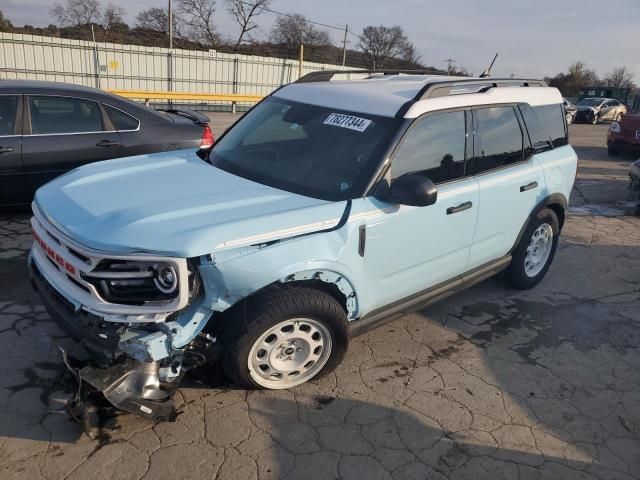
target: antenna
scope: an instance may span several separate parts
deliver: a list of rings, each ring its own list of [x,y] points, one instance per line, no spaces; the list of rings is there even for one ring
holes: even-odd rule
[[[491,69],[493,66],[498,56],[498,53],[496,53],[491,63],[487,69],[483,72],[480,74],[480,78],[484,78],[492,76],[491,75]]]

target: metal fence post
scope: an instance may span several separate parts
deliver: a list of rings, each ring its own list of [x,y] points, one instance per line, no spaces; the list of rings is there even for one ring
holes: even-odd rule
[[[232,93],[235,93],[234,94],[238,93],[238,78],[239,62],[238,58],[234,58],[233,67],[233,74]],[[236,112],[236,101],[232,102],[232,113],[235,114]]]

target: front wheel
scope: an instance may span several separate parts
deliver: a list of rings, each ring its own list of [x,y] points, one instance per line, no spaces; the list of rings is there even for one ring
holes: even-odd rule
[[[507,282],[512,286],[518,289],[529,289],[539,283],[545,276],[553,260],[558,242],[560,229],[557,215],[550,209],[543,209],[531,220],[512,255],[512,260],[506,271]]]
[[[312,288],[289,286],[285,285],[272,287],[245,300],[244,308],[239,309],[246,317],[244,322],[239,318],[229,318],[227,330],[222,332],[223,340],[226,347],[223,360],[223,371],[233,383],[246,388],[279,389],[290,388],[330,373],[340,363],[346,352],[349,342],[346,314],[339,302],[329,294]]]

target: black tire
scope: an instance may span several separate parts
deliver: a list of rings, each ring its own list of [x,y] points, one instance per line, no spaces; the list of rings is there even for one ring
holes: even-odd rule
[[[222,368],[228,379],[237,386],[252,389],[267,389],[254,381],[249,370],[248,359],[251,349],[260,336],[270,328],[287,319],[302,317],[312,319],[325,325],[331,334],[332,350],[328,359],[323,368],[313,376],[314,380],[324,377],[335,369],[341,362],[348,348],[349,338],[346,314],[341,304],[329,294],[313,288],[285,285],[275,285],[249,297],[234,308],[226,317],[220,333],[225,349],[222,360]]]
[[[553,260],[557,247],[559,237],[560,229],[558,218],[555,212],[550,209],[545,208],[538,213],[530,222],[512,255],[512,260],[505,272],[505,279],[509,285],[517,289],[530,289],[539,283],[545,276]],[[529,276],[525,271],[525,262],[527,254],[527,249],[534,233],[539,227],[545,223],[551,226],[553,233],[553,241],[551,246],[551,250],[544,266],[535,276]]]
[[[617,149],[610,147],[607,148],[608,154],[610,156],[618,156],[620,152]]]

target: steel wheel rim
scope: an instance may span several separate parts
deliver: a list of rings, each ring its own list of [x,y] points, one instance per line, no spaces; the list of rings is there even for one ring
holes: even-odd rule
[[[544,223],[534,231],[531,237],[529,245],[527,247],[525,259],[525,273],[528,277],[532,278],[538,275],[544,268],[550,256],[553,243],[553,230],[550,224]]]
[[[293,318],[279,323],[265,331],[256,341],[251,348],[248,359],[249,372],[253,380],[261,387],[272,389],[285,389],[304,383],[314,377],[324,366],[332,353],[332,338],[329,329],[322,323],[316,320],[308,318]]]

